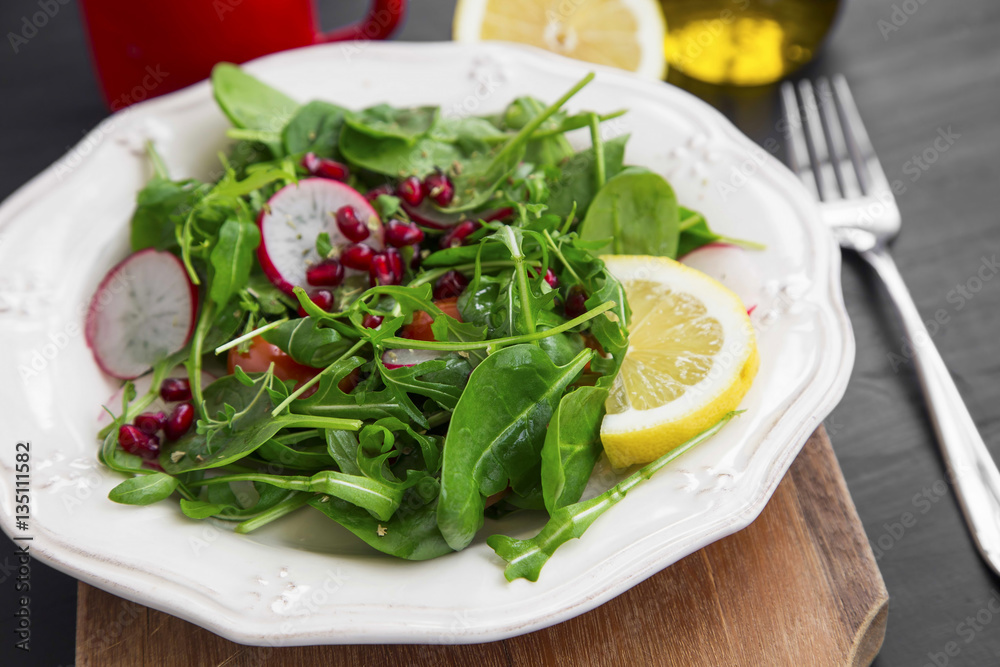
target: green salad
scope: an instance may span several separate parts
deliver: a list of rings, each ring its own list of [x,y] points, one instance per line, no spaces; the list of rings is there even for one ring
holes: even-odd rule
[[[102,431],[101,463],[130,476],[109,493],[112,501],[140,506],[175,497],[186,517],[234,522],[236,533],[249,532],[309,505],[381,552],[417,561],[467,548],[487,519],[525,510],[549,514],[541,533],[525,541],[494,534],[487,542],[507,563],[506,577],[534,579],[557,547],[582,532],[631,487],[722,427],[730,417],[594,498],[580,500],[602,449],[599,435],[607,397],[629,346],[630,308],[621,285],[598,257],[605,252],[675,256],[719,239],[699,213],[680,206],[670,185],[656,173],[623,164],[627,135],[602,140],[601,123],[620,114],[565,111],[564,105],[594,77],[590,74],[551,104],[523,96],[494,116],[448,117],[436,106],[400,108],[382,104],[358,111],[321,100],[300,104],[230,64],[213,70],[213,92],[235,140],[214,182],[172,178],[153,146],[149,151],[154,174],[138,197],[130,228],[132,254],[111,270],[94,295],[86,325],[87,339],[102,370],[127,382]],[[574,130],[591,140],[579,151],[565,136]]]

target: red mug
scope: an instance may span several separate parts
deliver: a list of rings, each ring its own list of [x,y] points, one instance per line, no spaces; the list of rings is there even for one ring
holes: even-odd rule
[[[407,0],[373,0],[365,18],[360,22],[325,33],[319,31],[314,0],[170,0],[163,2],[140,0],[82,0],[82,10],[94,63],[105,102],[114,111],[139,101],[184,87],[207,77],[213,65],[221,61],[240,63],[274,52],[319,43],[356,39],[382,39],[388,37],[404,19]]]

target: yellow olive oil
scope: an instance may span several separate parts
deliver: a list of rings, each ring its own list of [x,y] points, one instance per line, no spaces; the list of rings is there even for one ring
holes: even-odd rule
[[[744,86],[760,85],[774,82],[802,66],[814,57],[835,17],[840,0],[661,0],[667,23],[667,32],[664,49],[669,66],[693,78],[710,83]]]

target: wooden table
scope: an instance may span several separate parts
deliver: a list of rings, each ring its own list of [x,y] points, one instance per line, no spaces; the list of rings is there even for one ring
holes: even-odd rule
[[[247,667],[254,665],[464,665],[492,666],[657,664],[695,667],[738,666],[867,666],[884,640],[889,598],[825,432],[821,429],[808,441],[762,514],[751,526],[684,559],[595,610],[554,627],[499,642],[466,646],[389,645],[276,648],[245,647],[229,642],[187,622],[124,600],[81,583],[78,596],[77,667],[185,667],[192,665]]]

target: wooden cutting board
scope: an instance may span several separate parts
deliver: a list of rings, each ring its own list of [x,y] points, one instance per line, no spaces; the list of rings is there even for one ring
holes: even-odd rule
[[[887,592],[827,437],[822,428],[810,438],[760,517],[748,528],[696,552],[597,609],[559,625],[527,635],[489,644],[458,646],[397,645],[270,648],[238,646],[182,620],[118,598],[81,582],[79,586],[77,630],[77,667],[197,666],[240,667],[321,665],[454,665],[458,666],[599,665],[641,664],[698,666],[761,665],[818,666],[869,665],[883,642],[888,608]]]

